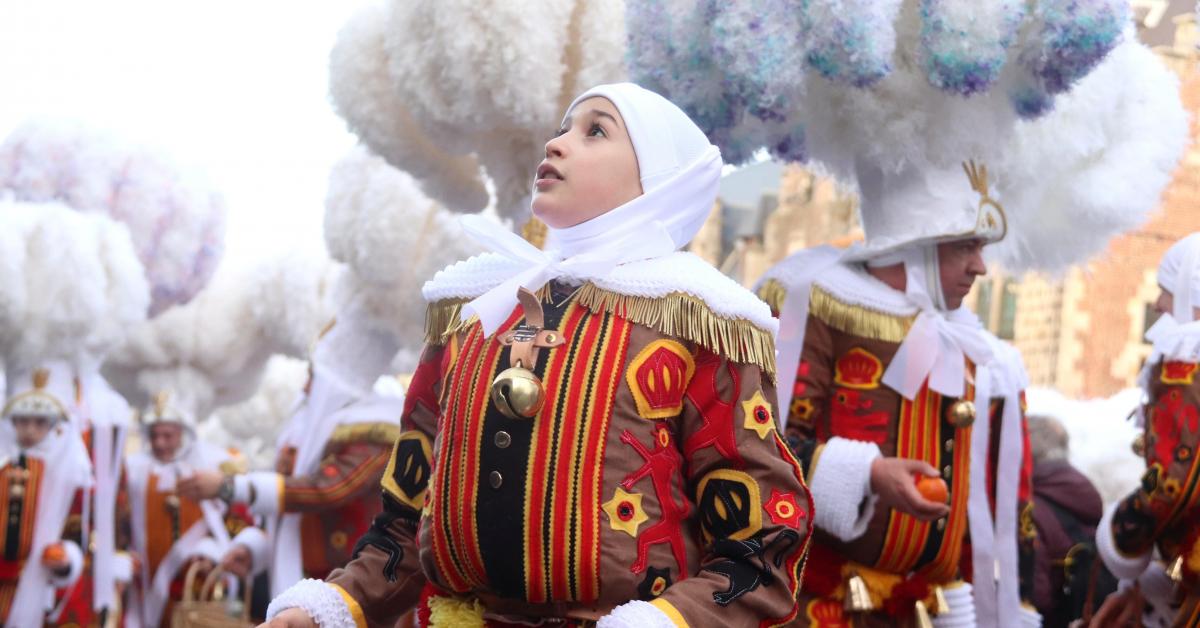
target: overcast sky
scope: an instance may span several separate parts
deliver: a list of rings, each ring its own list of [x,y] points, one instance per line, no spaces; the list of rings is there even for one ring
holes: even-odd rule
[[[298,245],[318,248],[326,177],[330,167],[356,141],[330,107],[326,94],[328,53],[338,29],[353,12],[369,0],[302,2],[278,0],[0,0],[0,133],[5,135],[27,117],[41,115],[73,118],[165,150],[179,160],[204,172],[225,195],[230,208],[228,243],[230,255],[256,257],[264,251]]]

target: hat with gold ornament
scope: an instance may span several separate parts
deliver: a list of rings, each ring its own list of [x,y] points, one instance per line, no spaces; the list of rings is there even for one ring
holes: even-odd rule
[[[6,401],[3,410],[3,418],[8,419],[15,417],[40,417],[56,420],[65,420],[70,416],[75,397],[75,385],[73,371],[69,364],[64,361],[54,361],[45,363],[33,369],[7,373],[7,390],[10,395]]]

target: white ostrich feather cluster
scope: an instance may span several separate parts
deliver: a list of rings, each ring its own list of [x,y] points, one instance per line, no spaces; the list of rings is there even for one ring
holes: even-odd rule
[[[294,410],[308,375],[307,363],[303,360],[277,354],[269,360],[260,384],[253,395],[242,402],[216,409],[211,416],[213,420],[201,425],[200,435],[205,441],[219,446],[236,447],[248,460],[251,469],[270,468],[276,455],[275,441]]]
[[[493,205],[503,217],[522,219],[527,216],[532,177],[548,136],[556,129],[565,107],[576,94],[595,84],[623,80],[625,40],[622,2],[575,0],[549,0],[532,6],[498,0],[450,0],[435,3],[391,0],[383,6],[367,8],[344,27],[331,55],[330,74],[331,95],[338,111],[365,144],[393,165],[413,175],[427,194],[453,211],[480,211],[489,203],[488,188],[494,193]]]
[[[126,227],[100,215],[79,213],[57,203],[29,203],[8,201],[0,203],[0,352],[7,368],[31,368],[47,360],[68,360],[78,367],[92,367],[121,340],[129,328],[144,320],[149,303],[149,290]]]
[[[346,265],[346,270],[339,279],[336,299],[340,310],[353,302],[366,319],[363,323],[385,330],[395,338],[405,356],[398,362],[414,368],[424,337],[425,304],[421,294],[421,285],[442,267],[478,252],[480,248],[464,235],[454,215],[426,196],[413,178],[363,149],[357,148],[347,155],[331,172],[326,203],[325,226],[326,244],[331,256]]]
[[[268,360],[275,354],[306,355],[308,346],[333,313],[328,292],[333,272],[331,261],[288,255],[249,266],[221,268],[207,287],[187,304],[174,307],[133,329],[120,348],[112,353],[102,369],[105,376],[133,405],[143,405],[156,391],[157,383],[188,379],[180,373],[194,373],[209,383],[212,392],[195,396],[201,401],[195,410],[200,421],[216,407],[241,402],[256,392]]]
[[[176,303],[184,303],[203,287],[215,268],[223,250],[226,208],[221,197],[193,174],[179,168],[163,155],[145,149],[124,145],[110,137],[72,123],[40,120],[24,123],[0,145],[0,193],[27,202],[57,202],[79,211],[98,213],[126,225],[151,288],[151,316]]]

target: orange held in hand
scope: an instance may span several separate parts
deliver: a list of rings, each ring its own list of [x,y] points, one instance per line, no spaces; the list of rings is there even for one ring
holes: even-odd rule
[[[946,503],[948,500],[948,488],[944,480],[938,477],[933,477],[922,475],[917,475],[915,481],[916,487],[919,493],[927,500],[938,503]]]
[[[67,553],[61,543],[53,543],[45,547],[42,556],[42,560],[44,564],[58,565],[68,561]]]

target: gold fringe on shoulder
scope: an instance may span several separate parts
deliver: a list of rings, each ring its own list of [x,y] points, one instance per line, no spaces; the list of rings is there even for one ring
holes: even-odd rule
[[[450,335],[465,327],[470,321],[460,321],[462,307],[466,300],[444,300],[428,304],[425,323],[425,340],[428,345],[442,345]]]
[[[774,313],[778,314],[781,310],[787,294],[787,288],[778,280],[772,278],[764,281],[757,292],[757,296],[769,306]]]
[[[716,314],[704,303],[691,295],[676,293],[654,298],[624,295],[601,289],[590,283],[581,287],[578,293],[578,302],[592,311],[613,313],[630,321],[697,344],[732,361],[756,365],[772,376],[775,372],[774,340],[770,331],[759,328],[746,320],[725,318]]]
[[[890,314],[869,309],[865,307],[845,303],[818,285],[814,284],[811,292],[810,313],[834,328],[843,332],[867,338],[897,343],[903,341],[915,319],[916,315],[904,316]]]
[[[347,442],[366,442],[390,446],[394,444],[400,433],[399,425],[391,423],[378,422],[376,423],[361,423],[337,426],[329,438],[329,444],[339,444]]]

